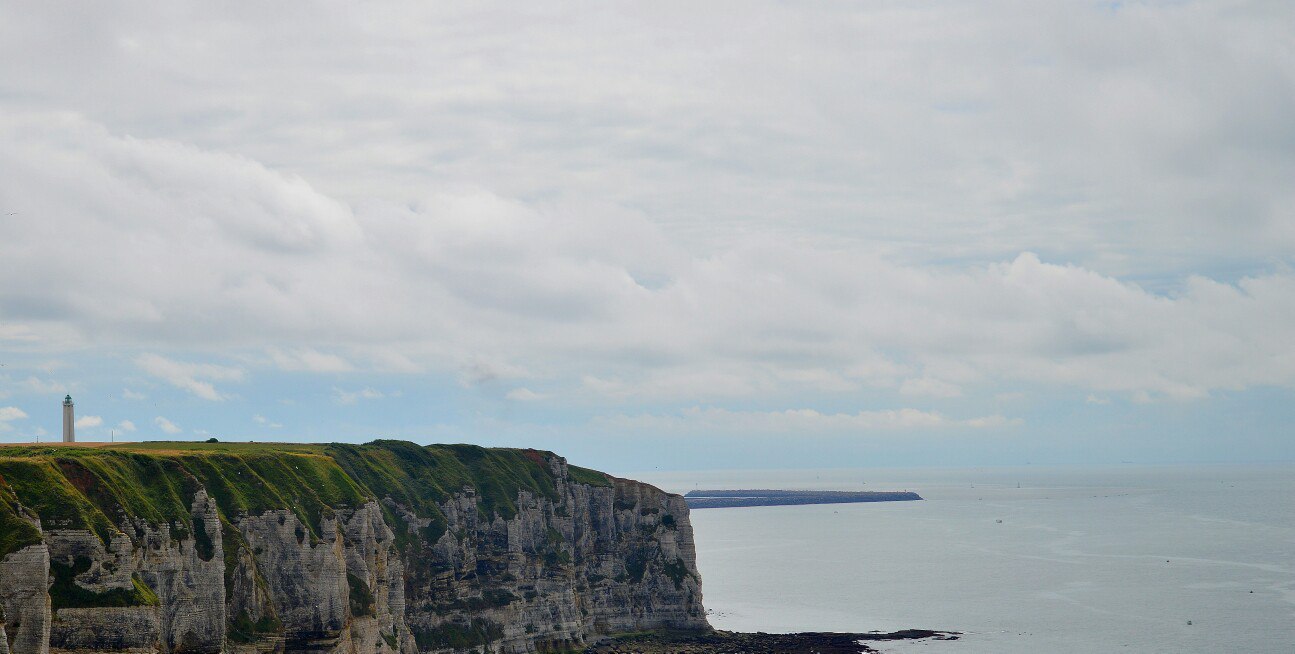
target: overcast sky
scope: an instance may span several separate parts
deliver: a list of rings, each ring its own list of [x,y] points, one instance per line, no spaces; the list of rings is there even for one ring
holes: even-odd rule
[[[603,469],[1295,460],[1295,4],[1288,2],[973,2],[529,4],[397,3],[34,3],[3,0],[0,15],[0,443],[57,437],[63,393],[75,396],[82,440],[180,438],[365,441],[379,437],[544,447]]]

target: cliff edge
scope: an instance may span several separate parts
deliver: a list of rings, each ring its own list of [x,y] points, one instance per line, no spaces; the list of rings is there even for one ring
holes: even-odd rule
[[[0,447],[0,654],[164,653],[169,654],[425,654],[443,652],[545,652],[579,648],[599,635],[654,629],[707,629],[685,500],[648,485],[569,465],[552,452],[379,441],[365,445],[147,443],[95,448]]]

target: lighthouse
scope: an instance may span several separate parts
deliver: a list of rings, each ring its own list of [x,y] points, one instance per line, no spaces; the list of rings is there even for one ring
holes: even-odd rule
[[[62,441],[68,443],[75,442],[74,420],[74,406],[71,396],[67,395],[63,403],[63,436]]]

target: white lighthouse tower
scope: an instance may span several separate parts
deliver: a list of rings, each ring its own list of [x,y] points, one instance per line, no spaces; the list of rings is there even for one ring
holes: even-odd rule
[[[63,436],[62,441],[68,443],[75,442],[74,420],[74,406],[71,396],[67,395],[63,403]]]

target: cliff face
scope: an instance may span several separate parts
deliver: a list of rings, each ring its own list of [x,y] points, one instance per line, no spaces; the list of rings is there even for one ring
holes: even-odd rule
[[[682,498],[646,485],[570,466],[548,452],[382,442],[363,446],[267,446],[151,444],[108,449],[0,448],[0,654],[161,653],[408,654],[451,651],[532,652],[572,648],[599,634],[662,628],[706,628],[687,507]]]

